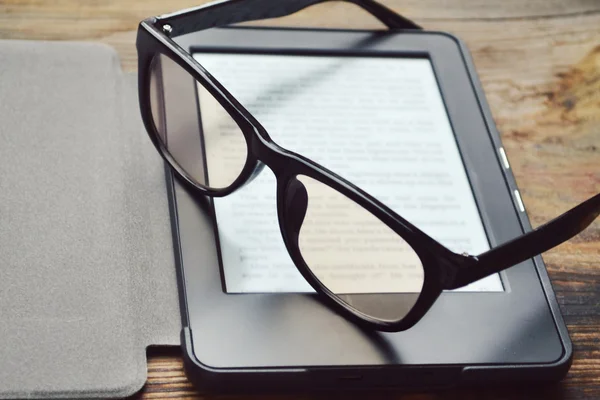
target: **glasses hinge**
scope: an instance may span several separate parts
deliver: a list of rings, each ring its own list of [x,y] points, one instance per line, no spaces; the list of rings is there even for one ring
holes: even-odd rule
[[[170,24],[166,24],[162,26],[162,30],[168,37],[172,33],[173,29],[171,25]]]
[[[444,289],[454,289],[464,285],[463,280],[464,280],[463,271],[479,261],[477,257],[464,252],[459,255],[457,254],[453,257],[445,259],[440,263],[440,283]]]

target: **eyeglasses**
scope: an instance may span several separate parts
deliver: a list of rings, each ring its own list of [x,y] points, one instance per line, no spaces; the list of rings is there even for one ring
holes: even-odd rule
[[[366,327],[384,331],[404,331],[419,321],[443,291],[461,287],[501,271],[557,246],[585,229],[600,213],[600,193],[539,228],[477,256],[454,253],[430,237],[375,198],[336,174],[308,159],[285,149],[273,142],[264,128],[239,102],[186,51],[175,43],[171,38],[204,29],[253,20],[285,16],[325,0],[232,0],[217,2],[176,13],[143,20],[139,27],[137,39],[140,107],[144,124],[155,147],[180,180],[189,190],[212,197],[227,196],[249,182],[267,165],[276,175],[277,211],[282,237],[291,258],[302,275],[326,303],[342,315]],[[379,265],[403,278],[372,284],[358,281],[354,290],[331,278],[329,273],[349,252],[353,255],[353,265]],[[420,29],[417,25],[372,0],[347,0],[365,9],[391,29]],[[182,85],[196,86],[196,98],[182,96]],[[190,156],[189,148],[202,147],[201,160]],[[202,114],[211,117],[199,119],[198,102],[202,103]],[[357,231],[369,233],[357,238]]]

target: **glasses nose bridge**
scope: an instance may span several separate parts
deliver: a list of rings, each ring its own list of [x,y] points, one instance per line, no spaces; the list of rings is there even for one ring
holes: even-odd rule
[[[291,159],[286,150],[274,142],[267,136],[256,131],[252,136],[250,142],[250,150],[252,154],[258,161],[271,169],[277,177],[290,173],[289,166]]]

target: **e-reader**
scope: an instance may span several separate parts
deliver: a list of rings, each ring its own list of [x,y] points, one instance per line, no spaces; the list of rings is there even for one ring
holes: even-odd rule
[[[389,333],[366,331],[341,317],[319,302],[288,256],[278,228],[274,176],[266,167],[251,182],[229,196],[211,199],[194,197],[167,172],[184,328],[182,335],[187,373],[202,389],[282,389],[438,387],[471,383],[558,379],[567,372],[571,358],[571,343],[540,256],[458,290],[444,292],[420,323],[405,332]],[[249,28],[226,28],[203,31],[175,39],[255,116],[278,144],[317,162],[361,187],[451,250],[477,254],[531,229],[495,125],[466,47],[458,39],[445,33],[422,31],[379,32],[367,31]],[[337,271],[340,284],[358,291],[357,279],[380,279],[350,265]],[[202,115],[203,101],[193,84],[179,89],[178,96]]]

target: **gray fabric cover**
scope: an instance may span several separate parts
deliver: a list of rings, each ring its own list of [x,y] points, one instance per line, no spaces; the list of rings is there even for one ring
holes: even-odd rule
[[[136,77],[122,74],[116,52],[107,46],[87,43],[0,41],[0,398],[35,397],[74,398],[127,396],[140,389],[146,380],[146,346],[153,344],[177,345],[179,341],[180,319],[163,162],[153,148],[142,126],[138,107]]]

